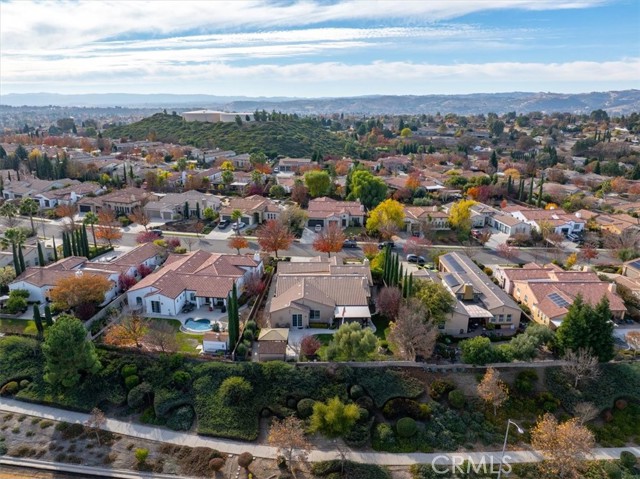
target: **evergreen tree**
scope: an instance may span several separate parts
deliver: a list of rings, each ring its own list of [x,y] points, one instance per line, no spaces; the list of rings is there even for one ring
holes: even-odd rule
[[[614,338],[613,334],[614,326],[608,298],[604,296],[594,309],[594,316],[589,323],[589,328],[590,334],[589,336],[590,342],[589,346],[602,363],[612,360],[614,356]]]
[[[39,307],[36,303],[33,306],[33,318],[36,325],[39,340],[42,340],[44,332],[44,328],[40,314]]]
[[[539,186],[538,196],[537,201],[537,205],[536,205],[539,209],[541,206],[543,190],[544,177],[542,174]]]
[[[229,302],[228,315],[228,326],[230,346],[232,351],[235,347],[239,338],[239,316],[238,312],[237,291],[235,283],[234,282]]]
[[[600,161],[599,159],[596,163],[596,164],[593,171],[594,173],[600,175],[601,173],[601,168]]]
[[[54,261],[56,262],[58,261],[58,257],[57,248],[55,241],[55,237],[52,237],[53,247]]]
[[[75,231],[73,231],[69,233],[70,240],[71,250],[73,256],[78,256],[77,246],[76,241],[76,236]]]
[[[413,294],[413,273],[411,273],[409,274],[407,292],[408,296],[406,297],[411,297]]]
[[[507,188],[507,195],[510,196],[511,196],[512,192],[512,177],[510,176],[508,177]]]
[[[89,244],[87,230],[86,231],[86,226],[83,222],[82,228],[83,242],[85,254],[86,257],[89,257],[90,252],[90,248]]]
[[[530,180],[529,190],[528,197],[527,199],[529,204],[533,205],[533,193],[534,181],[534,177],[531,177]]]
[[[196,215],[197,219],[200,219],[201,217],[200,203],[198,201],[196,204]]]
[[[25,271],[26,270],[24,257],[23,254],[22,249],[22,245],[18,244],[17,248],[18,250],[18,257],[20,265],[20,269],[21,273]]]
[[[398,281],[395,285],[400,286],[400,282],[404,277],[404,269],[402,264],[400,264],[399,272],[398,277]]]
[[[49,326],[53,325],[53,321],[51,312],[50,307],[49,305],[45,305],[44,311],[45,313],[45,323],[48,327]]]
[[[45,264],[46,264],[43,252],[41,243],[39,242],[37,242],[38,258],[40,267],[45,266]]]
[[[189,203],[187,202],[185,202],[183,209],[183,215],[184,219],[188,219],[189,217]]]
[[[490,165],[495,173],[498,169],[498,160],[497,155],[495,150],[493,150],[490,160]]]
[[[522,177],[520,180],[519,186],[518,199],[519,201],[523,201],[524,193],[524,180]]]

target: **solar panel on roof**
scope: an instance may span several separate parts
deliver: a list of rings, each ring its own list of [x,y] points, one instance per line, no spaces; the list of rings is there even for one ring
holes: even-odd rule
[[[454,277],[450,275],[446,275],[445,277],[444,275],[444,280],[449,287],[453,288],[459,284],[455,277]]]
[[[635,268],[640,269],[640,260],[633,261],[635,262],[630,263],[630,267],[631,266]]]
[[[549,295],[549,299],[555,303],[558,307],[567,307],[571,304],[567,301],[557,293],[553,293]]]
[[[448,260],[455,272],[460,273],[465,273],[465,269],[459,264],[455,258],[451,257],[449,257]]]

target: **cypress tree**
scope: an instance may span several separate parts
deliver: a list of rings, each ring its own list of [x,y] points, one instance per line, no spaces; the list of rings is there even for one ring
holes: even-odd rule
[[[383,278],[384,281],[388,286],[390,278],[391,260],[390,247],[387,245],[384,250],[384,261]]]
[[[38,339],[42,341],[44,330],[44,328],[40,314],[39,308],[37,304],[33,304],[33,318],[36,325],[37,330],[38,334]]]
[[[45,266],[45,261],[41,243],[39,242],[37,242],[37,246],[39,263],[40,267]]]
[[[522,178],[521,177],[519,186],[518,199],[519,201],[523,201],[524,193],[524,179]]]
[[[512,177],[510,176],[508,177],[507,190],[507,194],[509,197],[512,193]]]
[[[187,202],[185,202],[183,209],[183,215],[184,219],[188,219],[189,217],[189,203]]]
[[[78,256],[75,231],[71,231],[69,235],[70,239],[71,252],[73,256]]]
[[[22,251],[22,246],[20,245],[19,244],[17,248],[18,250],[18,257],[20,265],[20,269],[21,273],[25,271],[26,270],[25,263]]]
[[[230,347],[233,351],[238,341],[239,335],[239,318],[238,311],[237,294],[237,290],[234,282],[229,303],[228,316],[228,324]]]
[[[403,298],[407,298],[408,296],[408,274],[405,272],[402,283],[402,292]]]
[[[57,248],[55,241],[55,237],[52,237],[53,244],[53,248],[54,260],[56,262],[58,261],[58,257]]]
[[[537,202],[537,207],[540,208],[541,206],[543,190],[544,176],[543,174],[540,181],[539,188]]]
[[[45,316],[45,323],[48,327],[49,326],[53,325],[53,323],[51,311],[49,305],[45,305],[45,310],[44,308]]]
[[[404,277],[404,269],[402,264],[400,264],[398,279],[397,286],[400,286],[400,282]]]
[[[125,185],[127,184],[127,167],[126,162],[123,168],[124,178],[123,180]]]
[[[528,197],[527,199],[529,204],[533,205],[533,195],[534,177],[531,177],[530,180],[529,190]]]
[[[196,215],[197,219],[199,219],[201,218],[201,214],[200,205],[198,201],[196,204]]]
[[[22,272],[20,265],[19,257],[18,256],[15,243],[12,243],[13,263],[16,276],[19,276]]]
[[[413,273],[410,273],[408,280],[408,285],[407,289],[408,297],[412,296],[413,292]]]
[[[88,236],[85,223],[84,225],[83,223],[83,240],[85,252],[87,257],[89,257],[90,251]]]

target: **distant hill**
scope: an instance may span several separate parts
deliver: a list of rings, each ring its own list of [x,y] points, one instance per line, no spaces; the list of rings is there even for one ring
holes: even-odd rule
[[[344,150],[344,141],[328,131],[317,121],[305,118],[296,120],[267,122],[243,123],[242,127],[234,123],[217,123],[185,122],[180,116],[156,114],[138,122],[127,125],[110,128],[104,134],[111,138],[131,138],[135,140],[144,140],[152,134],[159,141],[192,145],[196,147],[216,147],[241,153],[249,153],[255,149],[266,152],[274,152],[280,155],[295,157],[310,157],[315,150],[327,154],[342,154]]]
[[[109,106],[132,107],[154,107],[180,111],[199,108],[220,109],[228,111],[253,111],[257,109],[274,110],[288,113],[313,114],[351,113],[356,114],[429,114],[440,113],[473,114],[492,112],[500,114],[512,111],[523,113],[534,111],[553,112],[589,113],[597,109],[603,109],[612,114],[627,114],[640,111],[640,90],[626,90],[622,91],[596,92],[578,94],[515,92],[508,93],[456,95],[371,96],[309,99],[273,97],[269,98],[255,98],[236,96],[149,94],[104,94],[62,95],[46,93],[0,95],[0,104],[12,106],[46,106],[50,105],[67,106]]]

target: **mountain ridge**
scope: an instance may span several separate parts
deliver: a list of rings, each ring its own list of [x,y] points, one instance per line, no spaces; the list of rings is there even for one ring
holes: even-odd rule
[[[532,111],[553,112],[587,113],[600,108],[612,114],[627,114],[640,111],[640,89],[627,90],[570,94],[546,92],[513,92],[440,95],[374,95],[343,97],[308,98],[280,97],[221,96],[202,94],[136,94],[124,93],[80,94],[72,95],[45,93],[0,95],[0,104],[14,107],[29,106],[124,107],[152,107],[174,109],[183,111],[187,109],[219,109],[229,111],[277,110],[286,113],[311,114],[329,114],[342,112],[352,114],[432,114],[436,113],[477,114],[491,112],[500,114],[512,111],[527,113]]]

